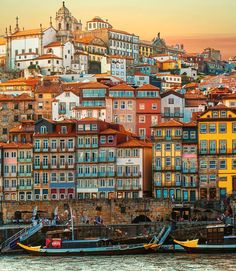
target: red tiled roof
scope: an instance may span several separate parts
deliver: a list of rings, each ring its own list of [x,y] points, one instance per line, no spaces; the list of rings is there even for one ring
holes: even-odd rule
[[[60,41],[54,41],[56,42],[52,42],[45,46],[44,45],[45,48],[52,47],[59,47],[63,45],[65,45]]]
[[[134,90],[134,88],[124,83],[123,84],[119,84],[114,86],[109,89],[111,90]]]
[[[78,88],[83,89],[108,89],[109,87],[105,85],[98,82],[87,82],[89,83],[84,83]]]
[[[139,71],[138,71],[133,74],[136,76],[148,76],[148,75],[143,73]]]
[[[158,91],[161,90],[157,87],[150,84],[145,84],[137,88],[137,90],[154,90]]]
[[[152,148],[152,143],[139,140],[135,139],[131,139],[118,145],[116,146],[119,148],[143,148],[145,147]]]
[[[5,149],[19,149],[17,148],[24,149],[29,149],[33,148],[33,145],[30,143],[20,143],[13,142],[9,143],[1,143],[1,146]]]
[[[8,94],[0,94],[0,101],[34,101],[35,99],[29,95],[25,93],[21,94],[16,96]]]
[[[173,119],[171,119],[165,122],[161,123],[160,123],[154,126],[155,127],[157,128],[162,127],[179,127],[184,125],[183,122]]]
[[[35,60],[52,59],[63,59],[53,54],[44,54],[40,56],[34,59]]]

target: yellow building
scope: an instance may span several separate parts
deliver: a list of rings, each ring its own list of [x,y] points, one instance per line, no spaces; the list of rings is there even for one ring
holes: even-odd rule
[[[182,173],[181,175],[182,167],[182,129],[183,123],[179,121],[171,119],[171,120],[159,124],[153,128],[153,135],[154,139],[153,150],[153,174],[154,196],[159,199],[170,199],[174,197],[177,201],[180,201],[188,198],[187,193],[189,192],[181,187]]]
[[[139,46],[139,52],[140,56],[149,57],[154,53],[154,47],[152,43],[153,42],[147,41],[140,41]]]
[[[161,63],[161,70],[166,71],[170,70],[181,69],[181,62],[180,60],[176,60],[171,59],[167,60]]]
[[[232,195],[236,190],[236,111],[222,104],[215,107],[210,108],[201,115],[198,120],[198,135],[199,157],[199,179],[200,199],[215,200],[220,198],[222,199],[228,195]]]

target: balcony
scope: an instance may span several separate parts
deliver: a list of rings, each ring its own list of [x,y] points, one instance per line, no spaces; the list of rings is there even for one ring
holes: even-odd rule
[[[141,185],[136,185],[138,186],[134,185],[125,185],[121,186],[117,186],[116,189],[116,190],[120,190],[125,191],[123,190],[128,191],[140,191],[141,189]]]
[[[28,172],[19,172],[18,175],[20,177],[32,177],[32,172],[28,173],[30,172],[26,173]]]
[[[116,157],[108,157],[108,162],[115,162],[116,161]]]
[[[115,172],[107,172],[107,176],[110,177],[114,177],[115,176]]]
[[[155,181],[154,184],[154,186],[159,187],[163,186],[162,185],[162,182],[160,181]]]
[[[22,163],[26,162],[30,162],[28,163],[32,162],[32,157],[30,158],[18,158],[18,162],[22,162]]]
[[[99,177],[105,177],[106,176],[106,172],[99,172]]]
[[[183,118],[184,114],[183,112],[174,112],[176,113],[170,112],[162,112],[162,116],[172,118],[176,118],[174,117],[179,118]]]
[[[181,166],[180,165],[176,165],[175,168],[175,170],[179,171],[180,169],[181,171]]]
[[[92,148],[98,148],[98,144],[92,144]]]
[[[175,181],[175,186],[176,186],[180,187],[181,185],[181,181]]]
[[[19,190],[32,190],[33,189],[33,185],[18,185],[17,188]]]
[[[127,177],[125,178],[130,177],[141,177],[141,172],[117,172],[117,177]]]
[[[40,165],[34,165],[34,167],[33,165],[34,169],[40,169]]]
[[[165,140],[171,140],[172,139],[171,136],[165,136]]]

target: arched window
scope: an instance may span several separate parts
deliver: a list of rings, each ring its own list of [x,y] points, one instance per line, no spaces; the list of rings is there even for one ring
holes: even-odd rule
[[[53,54],[53,50],[54,49],[50,48],[47,50],[47,54]]]
[[[47,127],[45,126],[41,126],[40,129],[40,134],[46,134],[47,132]]]
[[[61,23],[58,24],[58,29],[61,30]]]
[[[70,30],[70,26],[68,22],[66,25],[66,30]]]

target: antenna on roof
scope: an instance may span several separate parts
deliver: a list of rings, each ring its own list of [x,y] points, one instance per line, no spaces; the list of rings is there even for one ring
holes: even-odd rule
[[[19,17],[17,15],[16,20],[16,24],[15,31],[19,31]]]
[[[63,1],[63,7],[65,7],[65,1]]]
[[[50,15],[50,27],[52,27],[52,17]]]

